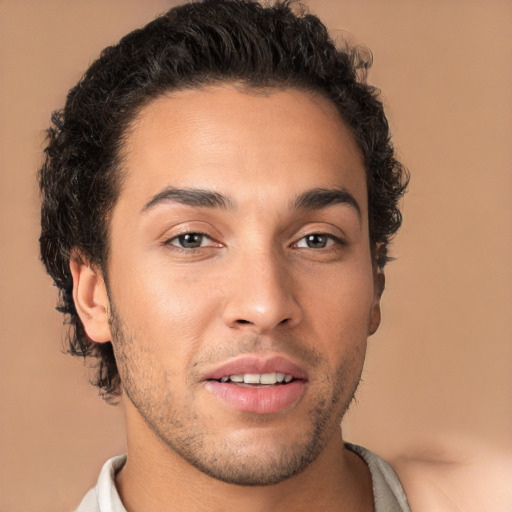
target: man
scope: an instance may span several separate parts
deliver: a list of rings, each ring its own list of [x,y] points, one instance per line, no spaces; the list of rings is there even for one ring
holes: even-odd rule
[[[40,180],[43,201],[41,247],[42,259],[61,292],[60,309],[71,323],[70,352],[98,359],[96,384],[108,400],[121,394],[125,410],[129,453],[106,462],[96,486],[84,498],[78,511],[273,510],[409,511],[400,483],[390,466],[366,449],[344,443],[338,426],[353,397],[361,375],[368,337],[378,329],[388,243],[402,220],[397,206],[408,178],[392,152],[387,123],[375,90],[363,82],[367,64],[354,48],[337,49],[319,19],[283,2],[267,8],[253,1],[207,0],[178,7],[107,48],[70,92],[64,109],[54,114]]]

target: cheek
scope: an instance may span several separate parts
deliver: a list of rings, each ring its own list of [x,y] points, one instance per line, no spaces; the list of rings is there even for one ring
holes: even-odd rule
[[[317,332],[319,341],[328,345],[327,351],[343,351],[355,346],[364,346],[368,335],[368,327],[373,304],[373,277],[371,268],[361,267],[345,272],[332,273],[322,279],[321,284],[309,282],[302,295],[309,298],[303,304],[311,324]]]
[[[142,265],[139,259],[139,264],[131,264],[129,272],[123,273],[128,277],[124,278],[121,265],[117,270],[115,284],[112,290],[112,299],[118,314],[129,329],[138,343],[145,346],[157,355],[168,362],[192,358],[192,354],[200,343],[202,337],[215,317],[219,302],[215,286],[204,282],[204,278],[179,268],[172,268],[160,262],[149,261]]]

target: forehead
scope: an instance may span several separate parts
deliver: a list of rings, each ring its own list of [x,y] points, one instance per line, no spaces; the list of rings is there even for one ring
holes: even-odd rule
[[[241,90],[231,85],[223,85],[173,92],[152,101],[139,112],[126,134],[122,154],[124,177],[119,200],[141,205],[166,186],[209,189],[247,201],[263,195],[269,198],[297,195],[308,189],[340,187],[347,188],[357,197],[361,207],[366,210],[366,182],[362,155],[351,133],[332,103],[319,95],[295,89]]]

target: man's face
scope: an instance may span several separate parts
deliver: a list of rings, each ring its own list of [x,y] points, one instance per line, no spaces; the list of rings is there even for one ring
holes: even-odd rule
[[[111,218],[111,240],[108,271],[113,344],[125,394],[128,429],[158,437],[172,452],[215,478],[239,484],[260,485],[278,482],[302,470],[332,443],[339,443],[339,424],[360,379],[368,335],[376,329],[379,321],[378,299],[368,237],[367,192],[362,158],[352,136],[329,101],[291,88],[267,93],[241,92],[227,85],[177,92],[153,101],[142,110],[125,138],[122,189]]]

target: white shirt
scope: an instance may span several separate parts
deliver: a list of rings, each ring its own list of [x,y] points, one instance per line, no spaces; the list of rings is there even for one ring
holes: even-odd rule
[[[405,494],[398,478],[392,467],[380,457],[374,453],[360,446],[345,443],[345,447],[359,456],[366,462],[372,476],[375,512],[411,512]],[[87,493],[75,512],[126,512],[115,486],[115,475],[126,462],[126,455],[120,455],[107,461],[101,471],[96,486]]]

